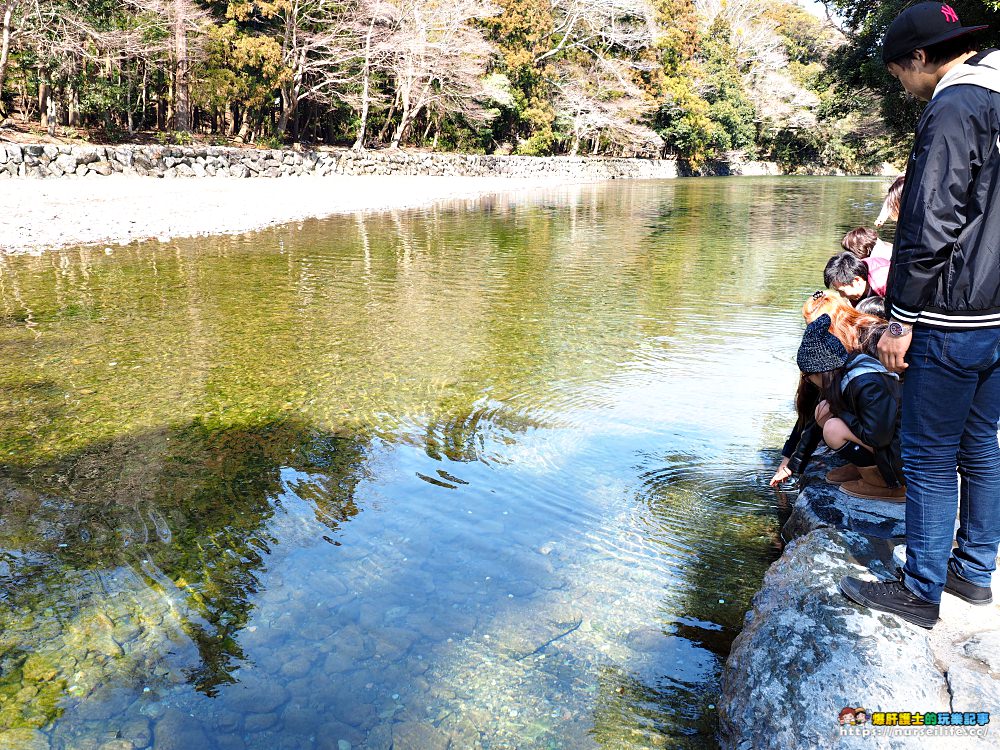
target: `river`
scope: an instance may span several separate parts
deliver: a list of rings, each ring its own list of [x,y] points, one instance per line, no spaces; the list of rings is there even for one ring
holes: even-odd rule
[[[801,303],[822,281],[822,266],[846,230],[873,221],[886,181],[839,178],[715,178],[606,184],[556,189],[527,199],[495,197],[471,212],[452,207],[311,221],[248,235],[64,251],[0,261],[0,747],[115,750],[337,748],[715,748],[715,706],[724,659],[767,567],[779,553],[780,502],[766,486],[790,419]]]

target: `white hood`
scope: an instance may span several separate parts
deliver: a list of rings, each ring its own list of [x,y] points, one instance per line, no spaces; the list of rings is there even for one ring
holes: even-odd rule
[[[993,50],[975,64],[960,64],[951,69],[939,82],[934,91],[934,97],[949,86],[960,84],[967,84],[976,85],[1000,93],[1000,50]]]

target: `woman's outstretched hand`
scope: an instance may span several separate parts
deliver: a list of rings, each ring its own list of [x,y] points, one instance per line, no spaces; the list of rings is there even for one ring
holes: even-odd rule
[[[784,458],[779,467],[771,479],[769,483],[770,486],[776,488],[792,475],[792,473],[788,468],[789,458]]]

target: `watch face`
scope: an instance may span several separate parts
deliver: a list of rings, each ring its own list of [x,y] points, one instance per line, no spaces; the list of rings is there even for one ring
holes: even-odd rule
[[[888,329],[889,333],[894,336],[902,336],[904,332],[903,326],[897,322],[890,322]]]

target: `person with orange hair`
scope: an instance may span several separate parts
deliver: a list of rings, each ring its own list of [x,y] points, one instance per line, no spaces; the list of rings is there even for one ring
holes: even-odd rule
[[[863,352],[873,357],[877,356],[878,341],[887,328],[887,321],[876,316],[864,313],[852,307],[846,298],[835,292],[821,290],[814,293],[803,305],[802,313],[806,323],[811,323],[824,313],[831,317],[830,330],[843,344],[849,353]]]
[[[798,421],[782,452],[784,459],[769,484],[776,487],[793,474],[801,472],[821,440],[849,464],[827,474],[828,482],[839,483],[845,492],[860,498],[901,502],[905,499],[898,433],[901,402],[899,377],[889,371],[876,359],[863,353],[850,353],[830,329],[833,320],[824,313],[807,326],[796,358],[802,375],[796,401]]]

